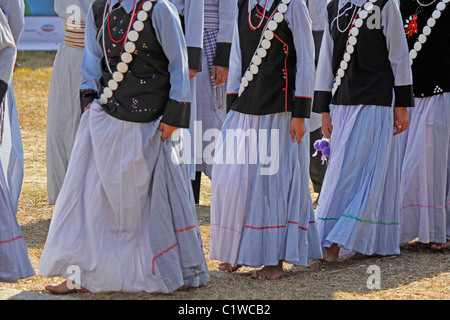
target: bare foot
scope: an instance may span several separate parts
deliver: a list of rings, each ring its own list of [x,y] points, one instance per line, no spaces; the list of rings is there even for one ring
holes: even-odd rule
[[[339,257],[339,253],[340,249],[337,244],[334,244],[329,247],[323,247],[322,250],[323,254],[323,258],[322,261],[327,262],[337,262]]]
[[[283,266],[282,262],[279,262],[279,264],[275,266],[265,266],[260,270],[256,272],[252,275],[252,278],[260,280],[275,280],[280,278],[284,276],[284,273]]]
[[[406,250],[413,251],[417,251],[429,249],[431,247],[431,243],[424,243],[417,241],[417,242],[410,244],[408,244],[405,248]]]
[[[66,294],[80,292],[85,293],[90,291],[82,287],[79,287],[79,289],[75,288],[68,288],[67,280],[56,286],[50,285],[46,286],[45,289],[54,294]]]
[[[434,250],[442,250],[448,248],[450,245],[450,240],[448,240],[444,243],[434,243],[431,245],[431,249]]]
[[[370,256],[368,256],[361,253],[355,252],[349,256],[344,259],[347,260],[361,260],[366,258]]]
[[[236,272],[236,271],[243,266],[239,265],[232,267],[230,263],[220,263],[218,268],[219,268],[220,271]]]

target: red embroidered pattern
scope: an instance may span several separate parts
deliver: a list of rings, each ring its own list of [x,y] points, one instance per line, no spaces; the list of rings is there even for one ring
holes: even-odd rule
[[[407,37],[410,37],[418,33],[418,27],[417,20],[418,16],[415,14],[414,14],[405,22],[409,23],[405,26],[405,32]]]

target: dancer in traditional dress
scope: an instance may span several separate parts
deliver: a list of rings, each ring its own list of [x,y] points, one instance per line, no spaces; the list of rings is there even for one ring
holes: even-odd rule
[[[21,230],[16,217],[16,212],[12,202],[9,188],[4,175],[3,170],[0,170],[0,282],[16,282],[21,279],[30,277],[34,275],[34,270],[30,262],[27,249]],[[0,120],[4,115],[5,108],[3,108],[5,103],[4,98],[7,93],[8,88],[11,84],[13,71],[16,60],[16,48],[14,39],[8,23],[2,10],[0,10],[0,99],[2,106],[0,110]],[[0,165],[2,165],[2,159],[0,159]]]
[[[194,124],[197,118],[197,96],[196,92],[197,80],[197,76],[202,70],[203,40],[204,18],[204,4],[205,0],[168,0],[176,6],[181,19],[187,47],[189,65],[191,93],[191,113],[190,126],[188,130],[184,129],[180,130],[181,139],[184,143],[186,149],[184,152],[184,161],[188,164],[190,179],[194,182],[196,174],[196,166],[195,162],[196,146],[195,142],[196,136]]]
[[[320,247],[309,186],[309,150],[308,119],[311,109],[311,99],[314,83],[314,44],[308,10],[303,0],[239,0],[230,60],[230,69],[227,98],[230,110],[222,127],[221,136],[217,143],[212,174],[211,197],[211,234],[210,259],[220,261],[219,270],[237,270],[240,266],[263,267],[252,276],[257,279],[276,279],[284,275],[283,262],[305,267],[309,259],[321,258]]]
[[[351,251],[354,258],[369,255],[390,255],[399,253],[399,219],[398,190],[400,179],[400,162],[397,136],[408,127],[407,107],[413,106],[411,70],[407,45],[399,9],[395,0],[332,0],[327,7],[327,25],[320,53],[313,108],[314,112],[322,113],[322,130],[327,137],[331,137],[331,155],[316,213],[325,261],[337,261],[341,248]]]
[[[226,117],[226,80],[228,76],[229,66],[229,60],[233,31],[233,26],[235,15],[236,1],[224,0],[205,0],[205,11],[204,18],[205,22],[204,31],[204,38],[202,62],[202,69],[197,78],[197,119],[198,135],[195,137],[198,144],[196,148],[196,178],[193,182],[194,195],[197,203],[199,202],[199,197],[202,172],[211,179],[211,174],[213,159],[213,152],[206,152],[209,150],[214,150],[215,141],[203,141],[203,136],[208,130],[215,129],[219,131]]]
[[[81,103],[83,111],[66,177],[56,204],[47,239],[40,262],[40,272],[45,276],[71,278],[74,266],[78,272],[74,283],[65,281],[59,285],[46,287],[50,292],[65,293],[75,290],[135,292],[139,291],[167,293],[188,286],[197,286],[209,280],[187,168],[180,160],[175,145],[169,138],[177,128],[188,128],[190,119],[189,106],[190,92],[186,46],[179,18],[174,6],[166,0],[95,0],[88,12],[86,30],[86,48],[82,71],[84,80],[81,89]]]
[[[2,164],[1,168],[7,185],[10,191],[11,203],[15,212],[17,212],[19,199],[22,187],[24,172],[24,166],[23,147],[19,120],[13,86],[11,82],[5,97],[5,107],[2,120],[0,124],[0,130],[1,134],[0,141],[0,160]],[[23,0],[0,0],[0,6],[6,18],[16,45],[17,45],[24,27],[24,5]],[[15,61],[15,66],[18,67],[18,65]]]
[[[406,243],[417,238],[419,240],[408,247],[413,248],[423,248],[442,249],[450,246],[450,78],[450,2],[446,0],[429,0],[425,1],[417,0],[401,0],[400,5],[411,56],[414,88],[415,106],[412,110],[410,127],[408,134],[402,173],[401,195],[402,199],[401,208],[401,242]]]
[[[89,8],[94,0],[59,0],[54,3],[54,8],[59,17],[64,20],[66,30],[64,42],[57,52],[53,66],[48,99],[47,118],[46,155],[48,200],[51,205],[55,203],[64,180],[81,115],[79,91],[82,80],[81,70],[84,52],[84,36],[86,17]]]

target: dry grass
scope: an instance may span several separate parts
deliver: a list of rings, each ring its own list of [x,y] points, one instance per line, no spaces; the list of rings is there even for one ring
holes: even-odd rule
[[[365,299],[376,300],[446,300],[450,299],[450,266],[449,251],[437,253],[427,251],[417,252],[409,252],[404,250],[401,255],[382,258],[374,258],[358,261],[346,261],[330,264],[314,261],[304,268],[286,265],[287,271],[286,277],[277,281],[257,281],[250,278],[252,268],[244,268],[233,274],[218,272],[216,261],[208,261],[212,281],[203,287],[166,295],[142,293],[127,294],[123,293],[79,294],[74,296],[81,299],[162,300],[215,300],[219,299],[302,300],[361,300]],[[32,52],[19,53],[19,62],[23,67],[15,72],[15,88],[25,153],[25,177],[20,202],[18,217],[28,247],[31,260],[37,275],[14,284],[0,284],[0,287],[12,288],[27,291],[43,291],[45,284],[58,283],[60,279],[49,279],[39,275],[38,265],[54,207],[47,204],[46,185],[45,148],[46,112],[48,89],[54,53]],[[207,258],[209,246],[209,180],[204,178],[201,191],[201,202],[197,209]],[[377,290],[369,290],[366,285],[369,275],[366,268],[371,265],[377,265],[381,271],[381,288]]]

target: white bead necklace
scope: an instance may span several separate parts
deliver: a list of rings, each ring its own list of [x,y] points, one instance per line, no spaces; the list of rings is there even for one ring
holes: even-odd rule
[[[419,53],[424,45],[423,44],[427,41],[427,37],[432,33],[432,29],[435,25],[437,21],[441,16],[443,11],[447,8],[447,5],[450,1],[450,0],[441,0],[437,5],[431,16],[427,21],[427,25],[423,27],[422,32],[418,37],[416,42],[414,44],[413,49],[411,49],[409,54],[410,56],[410,60],[411,66]],[[421,4],[417,1],[419,5]]]
[[[250,83],[259,72],[259,67],[264,59],[267,55],[267,51],[271,48],[271,41],[275,35],[274,33],[278,26],[284,19],[284,15],[288,9],[288,6],[291,0],[282,0],[273,14],[269,17],[268,21],[263,29],[259,44],[251,60],[250,66],[248,67],[241,80],[238,96],[239,96],[243,93]]]
[[[353,22],[350,29],[345,51],[343,58],[336,73],[332,90],[332,96],[334,96],[338,88],[342,82],[342,78],[344,77],[356,45],[358,40],[357,40],[359,33],[359,28],[363,25],[364,21],[368,16],[368,13],[372,11],[374,4],[378,0],[369,0],[362,5],[358,10],[356,15],[353,20]]]
[[[110,68],[108,63],[108,67],[113,79],[110,80],[100,96],[100,100],[102,104],[106,104],[113,95],[113,92],[117,90],[119,86],[119,83],[123,81],[124,75],[129,70],[128,64],[132,62],[133,58],[132,54],[136,49],[135,43],[139,38],[139,34],[144,28],[144,23],[148,18],[148,12],[153,8],[153,2],[157,2],[159,0],[148,0],[142,4],[142,8],[137,15],[137,20],[133,24],[133,30],[131,30],[131,22],[128,30],[127,39],[128,40],[125,44],[125,52],[121,56],[121,62],[117,66],[117,71],[113,72]],[[103,30],[103,49],[106,54],[105,45],[105,40],[104,38],[105,30]],[[133,18],[136,8],[133,8]],[[105,21],[103,21],[103,26],[105,25]],[[105,7],[105,13],[106,11],[106,5]]]

